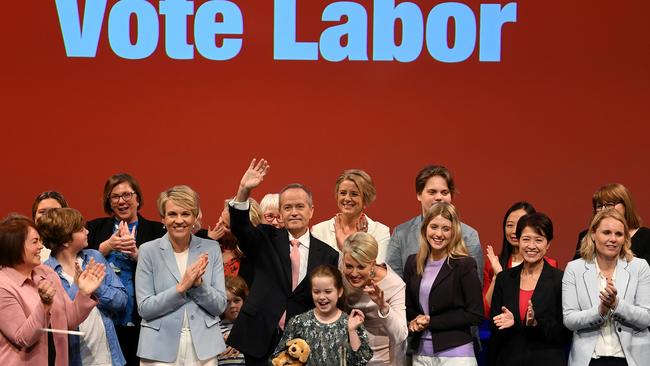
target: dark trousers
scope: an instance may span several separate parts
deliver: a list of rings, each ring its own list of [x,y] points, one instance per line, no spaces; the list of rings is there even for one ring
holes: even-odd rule
[[[139,359],[137,356],[137,349],[139,340],[140,326],[122,326],[116,325],[116,334],[123,354],[126,360],[126,366],[139,366]]]
[[[278,329],[273,335],[270,346],[265,355],[261,358],[253,357],[247,354],[244,354],[246,363],[246,366],[268,366],[270,362],[269,361],[279,342],[282,336],[282,330]]]
[[[593,358],[592,358],[589,364],[589,366],[628,366],[627,362],[625,358],[617,357],[601,357],[597,359]]]

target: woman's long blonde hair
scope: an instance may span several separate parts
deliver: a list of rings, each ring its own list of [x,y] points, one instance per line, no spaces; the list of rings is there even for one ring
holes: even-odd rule
[[[446,202],[437,202],[432,206],[423,220],[420,230],[420,238],[419,236],[420,247],[416,256],[416,266],[417,274],[421,275],[424,271],[427,259],[431,256],[431,247],[426,237],[427,227],[433,219],[439,216],[443,217],[451,222],[451,234],[450,241],[446,248],[448,258],[469,257],[469,253],[463,240],[461,231],[460,220],[453,205]]]

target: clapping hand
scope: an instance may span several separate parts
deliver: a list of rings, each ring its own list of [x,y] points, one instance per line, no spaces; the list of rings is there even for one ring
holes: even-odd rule
[[[601,291],[599,296],[601,301],[600,306],[599,305],[601,315],[604,316],[611,310],[615,309],[618,304],[617,294],[617,290],[611,278],[607,278],[607,283],[605,288]]]
[[[85,270],[80,274],[77,281],[79,290],[83,295],[89,296],[99,287],[105,276],[105,267],[103,264],[95,262],[94,258],[91,258],[87,265]]]
[[[348,317],[348,331],[351,332],[356,331],[359,327],[364,322],[365,318],[365,317],[362,311],[358,309],[352,309]]]
[[[415,318],[410,321],[408,327],[410,332],[421,332],[426,329],[429,325],[430,321],[430,316],[428,315],[420,314]]]
[[[193,287],[199,287],[203,282],[203,276],[206,270],[209,261],[207,253],[202,253],[197,260],[188,267],[185,272],[180,282],[176,286],[178,292],[183,293]]]
[[[497,326],[499,330],[506,329],[513,326],[514,324],[514,317],[511,311],[510,311],[504,306],[501,307],[502,313],[498,315],[493,318],[494,324]]]
[[[56,289],[50,280],[42,280],[38,285],[38,293],[42,303],[48,308],[52,305],[56,293]]]
[[[491,245],[487,245],[486,252],[486,256],[493,270],[494,276],[503,271],[503,269],[499,261],[499,259],[497,255],[495,255],[493,248]]]
[[[525,321],[525,325],[528,326],[536,326],[537,322],[535,318],[535,313],[533,307],[532,300],[529,300],[528,302],[526,316]]]
[[[124,225],[121,232],[120,236],[123,242],[122,247],[120,250],[121,252],[126,254],[134,260],[137,260],[138,253],[138,249],[136,245],[136,226],[134,226],[130,232],[127,223],[123,221]]]
[[[128,225],[125,221],[121,221],[118,225],[118,230],[104,243],[107,243],[111,250],[115,250],[129,255],[132,259],[136,260],[137,258],[138,250],[136,244],[135,236],[136,230],[135,226],[129,232]]]

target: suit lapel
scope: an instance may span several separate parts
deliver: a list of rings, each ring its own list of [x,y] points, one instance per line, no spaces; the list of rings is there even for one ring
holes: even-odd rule
[[[180,278],[180,273],[176,261],[171,243],[169,240],[168,234],[166,234],[160,244],[159,247],[163,261],[172,275],[173,275],[177,282],[180,282],[181,276]]]
[[[305,280],[309,281],[309,276],[313,269],[322,263],[321,257],[322,247],[316,243],[316,239],[310,234],[310,245],[308,255],[307,270],[305,278],[298,284],[297,288],[302,286]]]
[[[451,263],[452,262],[448,259],[443,262],[443,263],[440,270],[433,283],[431,289],[431,293],[433,293],[433,290],[443,281],[451,274],[454,268],[452,267]]]
[[[521,319],[521,315],[519,309],[520,297],[521,289],[520,291],[521,274],[523,266],[523,263],[516,266],[510,274],[511,285],[507,287],[508,294],[504,295],[504,299],[512,299],[512,303],[508,304],[504,301],[504,306],[512,312],[516,325],[521,325],[524,323],[524,319]],[[533,298],[535,294],[533,291]]]
[[[147,233],[146,234],[147,228],[148,230],[146,223],[145,225],[144,220],[140,214],[139,214],[137,215],[138,219],[138,224],[136,230],[136,245],[138,246],[143,243],[143,239]]]
[[[586,271],[583,274],[583,279],[588,292],[592,307],[596,306],[600,303],[599,296],[600,290],[600,286],[598,278],[598,275],[595,264],[592,260],[592,262],[585,262]]]
[[[316,239],[310,234],[310,246],[308,255],[307,272],[306,278],[317,265],[321,264],[320,256],[322,248],[316,243]]]
[[[188,256],[188,264],[187,262],[188,267],[197,260],[199,256],[201,253],[201,246],[202,246],[201,242],[199,238],[192,235],[190,239],[189,249]]]
[[[630,276],[628,269],[629,263],[626,261],[619,258],[618,260],[615,275],[616,273],[615,285],[619,298],[624,299],[626,294],[627,289],[629,284]]]
[[[283,272],[281,275],[284,280],[282,285],[289,294],[291,291],[291,285],[292,281],[291,276],[291,265],[289,249],[290,247],[288,232],[285,230],[275,230],[276,236],[272,241],[275,247],[276,252],[278,255],[280,263],[280,266]]]
[[[551,269],[552,267],[546,262],[545,262],[541,273],[537,283],[534,289],[531,299],[535,313],[543,313],[548,310],[543,305],[547,304],[549,300],[549,296],[554,293],[552,288]],[[522,318],[522,323],[524,320]]]

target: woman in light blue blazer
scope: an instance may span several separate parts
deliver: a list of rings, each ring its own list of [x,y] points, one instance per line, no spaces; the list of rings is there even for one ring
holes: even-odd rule
[[[650,334],[648,328],[650,324],[650,267],[645,260],[634,257],[630,248],[631,242],[625,218],[615,210],[611,209],[596,213],[584,238],[580,250],[581,258],[573,261],[567,265],[563,279],[562,295],[564,324],[573,332],[573,341],[569,358],[569,366],[604,365],[621,365],[638,366],[647,365],[650,360]]]
[[[141,365],[217,365],[217,355],[226,349],[219,326],[219,316],[226,308],[226,298],[222,258],[218,242],[197,237],[192,234],[199,212],[199,195],[187,186],[175,186],[161,193],[158,199],[158,209],[168,232],[163,237],[143,244],[140,248],[136,277],[136,298],[142,322],[137,354],[141,359]]]

